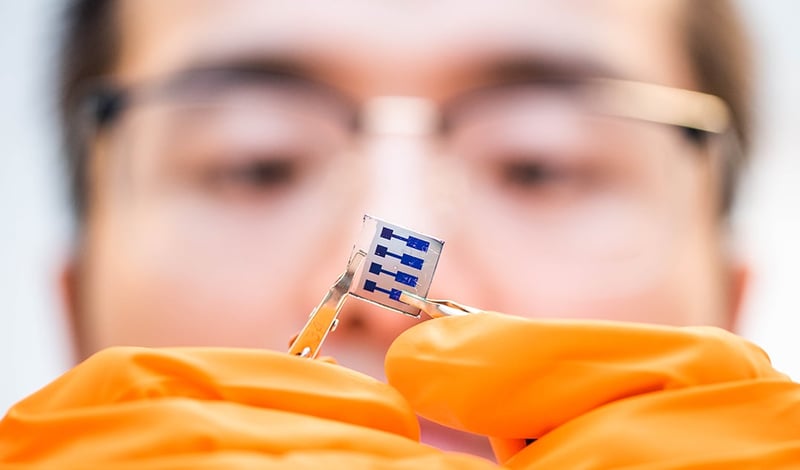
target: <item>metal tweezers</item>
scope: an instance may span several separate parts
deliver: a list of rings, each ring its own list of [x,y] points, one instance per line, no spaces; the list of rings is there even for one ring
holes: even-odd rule
[[[307,322],[290,346],[289,354],[307,358],[315,358],[319,353],[321,347],[328,334],[336,329],[338,322],[338,315],[350,290],[354,276],[366,255],[364,251],[355,251],[349,261],[346,270],[337,280],[323,298],[319,305],[312,311]],[[432,318],[463,315],[478,313],[482,310],[471,307],[464,306],[450,300],[432,300],[403,290],[398,300],[404,303],[418,308]]]

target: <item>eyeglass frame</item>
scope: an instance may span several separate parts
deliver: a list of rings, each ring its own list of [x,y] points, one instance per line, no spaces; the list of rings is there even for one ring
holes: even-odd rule
[[[415,96],[375,96],[357,105],[333,87],[315,80],[285,72],[268,71],[255,68],[230,68],[200,67],[186,70],[166,78],[129,86],[117,86],[112,79],[104,78],[94,81],[79,103],[79,127],[83,145],[104,129],[111,126],[128,109],[153,97],[178,88],[183,80],[196,74],[221,72],[268,74],[278,79],[300,80],[311,89],[322,90],[339,101],[345,109],[354,110],[348,123],[362,135],[387,135],[426,136],[439,131],[444,122],[442,110],[456,106],[462,98],[487,87],[470,90],[449,100],[443,105],[426,98]],[[732,120],[731,108],[718,96],[698,91],[627,79],[604,77],[544,77],[544,81],[551,81],[593,90],[591,107],[606,116],[672,126],[684,130],[693,141],[702,142],[708,134],[720,136],[722,145],[721,172],[721,213],[726,213],[732,204],[734,181],[743,160],[740,141]],[[494,84],[489,87],[520,85],[538,80],[527,78],[522,80],[506,81]]]

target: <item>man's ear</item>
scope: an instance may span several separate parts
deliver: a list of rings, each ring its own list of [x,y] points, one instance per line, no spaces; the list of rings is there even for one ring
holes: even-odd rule
[[[66,325],[69,329],[68,334],[71,340],[73,356],[81,358],[80,321],[80,314],[79,301],[81,289],[80,287],[79,264],[78,258],[75,254],[71,254],[64,262],[60,271],[59,280],[59,291],[62,307],[62,311],[66,316]]]
[[[750,265],[740,258],[732,257],[729,263],[728,282],[728,290],[727,323],[726,328],[735,332],[739,330],[745,298],[751,282],[751,270]]]

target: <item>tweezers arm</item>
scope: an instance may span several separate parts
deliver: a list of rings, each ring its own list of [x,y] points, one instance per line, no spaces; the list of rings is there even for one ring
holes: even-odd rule
[[[289,348],[289,354],[310,358],[316,358],[323,343],[330,331],[335,328],[339,312],[350,289],[354,274],[364,257],[363,252],[356,252],[351,259],[346,270],[326,294],[318,306],[312,311],[307,322]]]
[[[438,300],[428,299],[418,295],[404,291],[400,295],[400,301],[418,308],[424,312],[432,318],[438,318],[448,316],[459,316],[480,313],[483,311],[473,307],[467,306],[448,300]]]

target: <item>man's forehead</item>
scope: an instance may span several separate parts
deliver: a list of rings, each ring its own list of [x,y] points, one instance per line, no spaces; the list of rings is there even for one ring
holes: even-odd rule
[[[676,22],[668,19],[675,17],[677,1],[661,0],[642,2],[623,0],[569,0],[558,2],[538,0],[331,0],[324,2],[313,0],[123,0],[119,11],[123,35],[121,59],[117,72],[131,81],[160,76],[201,63],[225,61],[234,56],[244,56],[300,60],[311,64],[328,75],[357,87],[378,82],[429,82],[444,69],[466,69],[501,56],[559,57],[568,61],[606,62],[607,68],[633,78],[671,81],[664,74],[675,57]],[[660,55],[661,67],[653,57],[653,48]]]

